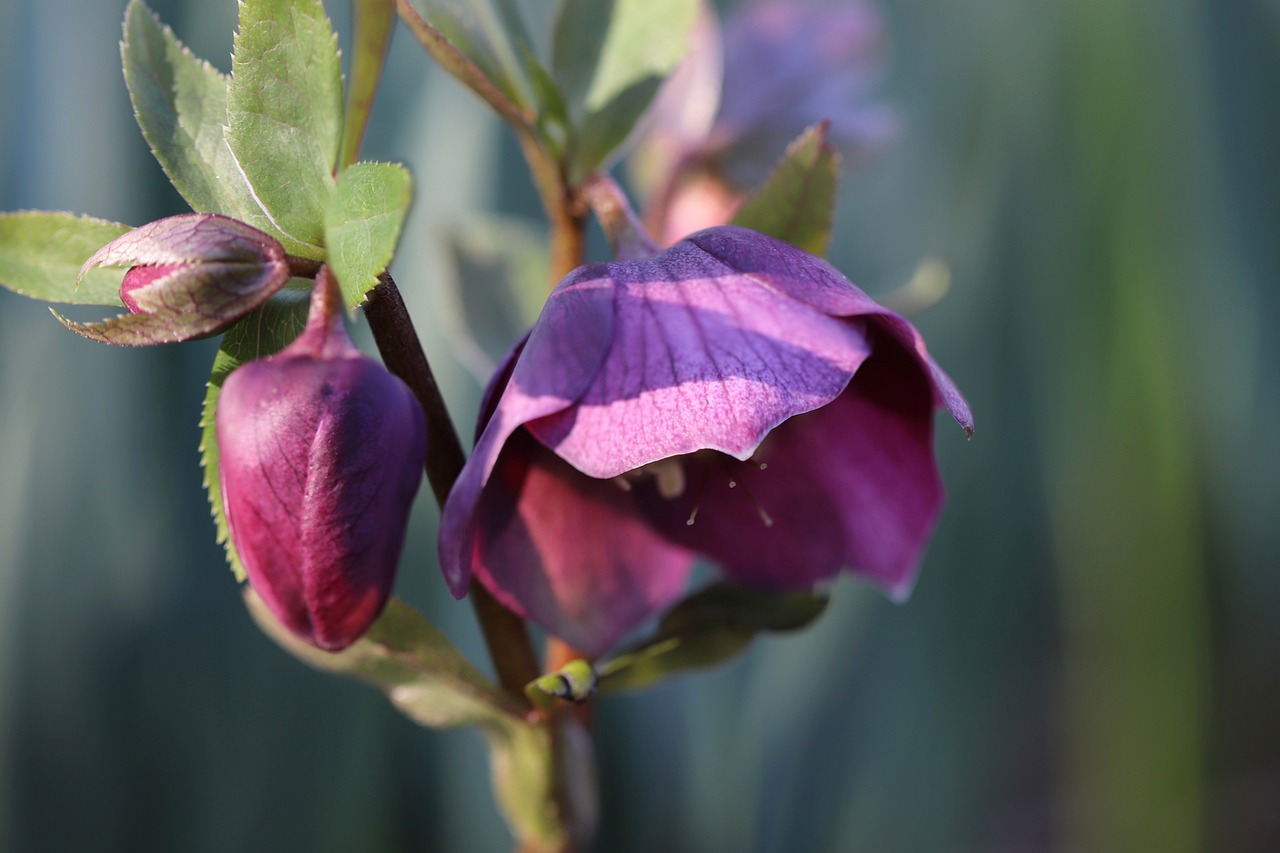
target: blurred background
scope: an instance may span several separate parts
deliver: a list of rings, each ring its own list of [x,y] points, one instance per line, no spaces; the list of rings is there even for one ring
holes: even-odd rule
[[[886,73],[878,91],[897,117],[896,141],[846,169],[831,260],[871,294],[890,293],[930,256],[949,264],[953,287],[941,304],[912,317],[976,411],[975,438],[939,417],[937,447],[950,497],[913,598],[903,607],[850,580],[837,584],[830,613],[806,634],[760,640],[745,657],[712,673],[598,703],[603,851],[1260,851],[1280,849],[1280,459],[1277,451],[1280,289],[1279,6],[1269,0],[882,0]],[[370,689],[304,669],[255,630],[215,541],[198,465],[197,424],[214,342],[138,351],[102,347],[64,332],[41,305],[0,289],[0,851],[502,851],[509,845],[488,788],[482,744],[474,733],[419,731]],[[135,224],[184,211],[134,125],[117,54],[124,0],[0,0],[0,209],[66,209]],[[436,71],[403,29],[398,32],[365,155],[410,164],[417,200],[393,268],[467,433],[480,388],[472,371],[483,359],[449,337],[458,309],[447,235],[484,216],[538,222],[539,209],[513,141],[468,92]],[[423,492],[397,590],[479,658],[470,609],[449,599],[433,561],[436,510]],[[228,69],[236,3],[156,0],[153,7],[198,54]],[[345,4],[327,3],[345,43],[349,35]]]

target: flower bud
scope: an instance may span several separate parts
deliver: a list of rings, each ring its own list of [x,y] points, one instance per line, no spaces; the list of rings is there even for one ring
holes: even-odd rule
[[[187,341],[220,332],[267,301],[288,282],[293,272],[283,246],[272,237],[244,223],[216,214],[200,213],[170,217],[141,226],[108,243],[86,261],[80,272],[82,278],[92,267],[130,265],[120,288],[120,298],[130,313],[94,323],[79,323],[58,317],[69,329],[96,341],[118,345],[139,346]]]
[[[325,267],[318,276],[306,330],[278,355],[242,365],[226,379],[218,401],[216,419],[222,494],[231,539],[255,590],[283,625],[319,648],[337,652],[357,640],[381,612],[389,596],[403,545],[410,508],[422,480],[427,438],[424,416],[413,394],[403,382],[354,347],[344,328],[337,284]]]

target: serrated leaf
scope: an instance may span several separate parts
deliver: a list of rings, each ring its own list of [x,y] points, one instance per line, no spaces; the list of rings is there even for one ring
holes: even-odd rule
[[[686,52],[699,5],[695,0],[565,0],[555,27],[552,70],[567,104],[572,130],[567,156],[567,169],[571,185],[577,183],[597,169],[628,136],[661,85]]]
[[[383,69],[396,17],[392,0],[354,0],[351,4],[354,34],[342,145],[338,163],[340,169],[356,162]]]
[[[225,139],[229,78],[206,62],[194,56],[141,0],[131,0],[126,12],[121,50],[125,77],[138,124],[158,161],[173,185],[195,211],[219,213],[238,219],[284,240],[289,251],[305,252],[305,245],[290,240],[274,226],[256,200]]]
[[[392,597],[383,613],[360,640],[342,651],[334,653],[319,650],[290,632],[275,617],[252,589],[245,587],[244,597],[248,610],[261,629],[282,648],[305,663],[324,672],[364,681],[383,691],[397,708],[422,726],[445,727],[474,724],[501,729],[522,724],[522,709],[480,674],[434,626],[400,599]]]
[[[232,79],[228,94],[228,120],[227,141],[256,198],[277,229],[303,248],[289,250],[308,258],[323,259],[325,216],[333,189],[333,173],[339,152],[343,122],[341,71],[336,36],[319,0],[245,0],[240,6],[240,28],[235,40]]]
[[[828,599],[823,595],[805,591],[772,592],[718,583],[693,594],[674,606],[662,619],[653,635],[598,667],[600,689],[607,692],[636,689],[653,685],[674,675],[724,662],[745,650],[757,633],[794,631],[807,626],[825,611]]]
[[[20,295],[55,303],[121,306],[119,291],[124,270],[94,270],[77,285],[77,276],[83,263],[100,248],[130,230],[130,226],[66,212],[21,211],[0,213],[0,284]]]
[[[287,287],[233,326],[225,333],[214,361],[200,420],[201,436],[200,450],[206,488],[216,529],[216,541],[224,546],[229,564],[237,580],[244,581],[245,571],[230,539],[222,497],[218,465],[218,447],[216,437],[216,407],[223,383],[228,375],[242,363],[279,352],[300,334],[306,323],[312,282],[307,281],[303,287]]]
[[[826,255],[833,223],[839,168],[839,154],[827,141],[828,122],[824,121],[807,130],[791,144],[770,177],[748,197],[733,219],[733,224],[744,226],[792,244],[817,256]]]
[[[53,314],[69,329],[98,342],[130,346],[139,346],[186,341],[216,333],[265,302],[290,279],[291,272],[282,246],[270,236],[239,221],[215,214],[201,213],[169,217],[132,230],[104,246],[83,264],[81,276],[100,266],[128,266],[120,293],[132,312],[99,323],[78,323]]]
[[[411,177],[403,165],[383,163],[359,163],[341,171],[327,213],[325,235],[329,256],[328,262],[341,285],[346,303],[352,307],[363,302],[366,293],[377,284],[377,278],[391,260],[412,196]]]

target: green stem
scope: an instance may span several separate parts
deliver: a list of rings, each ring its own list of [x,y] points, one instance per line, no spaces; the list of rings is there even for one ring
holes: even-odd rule
[[[440,390],[398,289],[389,274],[382,273],[378,284],[369,294],[364,310],[376,343],[388,369],[403,380],[415,394],[425,414],[429,436],[426,473],[437,502],[442,507],[465,462],[465,453]],[[523,620],[497,602],[481,585],[472,583],[469,594],[500,684],[523,705],[527,703],[524,686],[539,675],[539,668],[530,637]]]

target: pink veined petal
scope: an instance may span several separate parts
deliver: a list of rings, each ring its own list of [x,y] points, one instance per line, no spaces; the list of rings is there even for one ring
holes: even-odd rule
[[[585,477],[520,429],[510,437],[490,478],[496,487],[484,491],[476,510],[478,525],[474,569],[476,575],[508,608],[532,620],[589,656],[601,653],[650,615],[674,600],[683,590],[692,561],[691,553],[659,536],[637,513],[633,496],[614,482]]]
[[[606,479],[664,458],[710,448],[745,459],[774,427],[791,416],[820,407],[838,396],[870,351],[860,326],[829,316],[775,289],[761,284],[687,241],[651,260],[608,264],[607,269],[617,290],[613,337],[606,359],[579,404],[527,424],[537,438],[585,474]]]
[[[690,236],[687,240],[709,254],[740,270],[762,285],[774,289],[827,315],[850,318],[864,316],[889,331],[927,367],[933,384],[935,404],[946,406],[953,417],[971,435],[975,424],[970,408],[950,378],[933,362],[918,331],[905,319],[875,302],[827,262],[784,243],[739,226],[725,226],[706,230]]]

